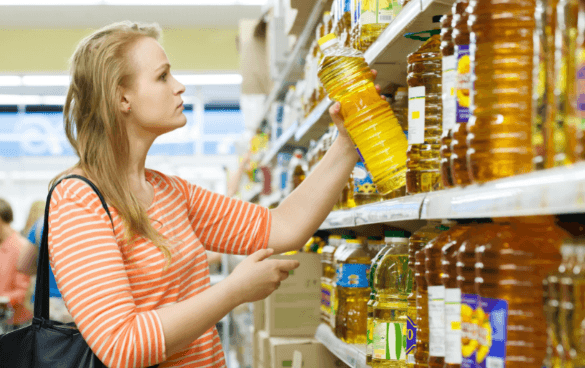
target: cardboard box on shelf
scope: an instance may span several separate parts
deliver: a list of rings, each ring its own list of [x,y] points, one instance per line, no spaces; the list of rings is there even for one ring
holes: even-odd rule
[[[269,339],[270,337],[267,331],[259,331],[255,334],[257,334],[257,346],[258,354],[256,360],[261,364],[266,366],[270,366],[270,352]]]
[[[260,300],[252,303],[254,322],[254,329],[257,331],[264,330],[265,326],[265,309],[264,300]]]
[[[239,29],[238,42],[240,58],[240,70],[242,77],[241,94],[269,94],[273,86],[273,83],[270,77],[267,41],[266,40],[266,23],[262,20],[242,19],[239,23]]]
[[[314,339],[275,338],[269,338],[270,348],[270,357],[271,359],[270,368],[283,368],[292,366],[293,356],[295,351],[299,351],[302,357],[302,362],[301,366],[305,368],[311,368],[315,367],[326,368],[345,367],[345,364],[336,357],[319,342]]]
[[[299,253],[288,256],[272,256],[271,259],[294,259],[300,262],[300,267],[292,271],[287,279],[283,281],[278,289],[265,299],[265,328],[270,336],[280,336],[313,337],[320,322],[320,299],[321,295],[320,284],[321,271],[320,258],[318,254]]]

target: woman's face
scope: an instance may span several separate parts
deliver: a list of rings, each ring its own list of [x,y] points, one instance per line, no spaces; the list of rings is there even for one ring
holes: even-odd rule
[[[162,46],[154,39],[147,36],[138,41],[130,51],[131,62],[135,71],[134,79],[131,86],[123,90],[122,108],[128,119],[130,126],[139,132],[150,133],[156,136],[169,132],[186,124],[188,118],[183,114],[182,95],[186,88],[170,74],[170,64]]]

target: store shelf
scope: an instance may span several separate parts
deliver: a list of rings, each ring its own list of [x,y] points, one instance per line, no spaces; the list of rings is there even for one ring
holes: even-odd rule
[[[495,217],[545,215],[585,212],[585,164],[579,164],[571,167],[563,167],[540,171],[499,180],[481,185],[472,185],[465,188],[455,189],[427,194],[424,201],[421,212],[421,219]]]
[[[299,145],[307,145],[311,139],[317,139],[324,134],[328,127],[331,120],[328,114],[328,109],[331,104],[331,100],[327,97],[318,104],[304,121],[300,125],[298,129],[295,133],[295,139]]]
[[[585,162],[569,167],[555,168],[498,180],[484,184],[407,196],[386,201],[357,207],[352,209],[331,212],[319,229],[326,230],[384,223],[402,223],[406,221],[440,219],[461,219],[472,218],[550,215],[585,212]]]
[[[315,338],[319,341],[336,356],[351,368],[367,368],[365,350],[365,345],[352,345],[343,342],[337,338],[328,325],[324,324],[320,324],[317,329]]]
[[[308,51],[309,46],[315,35],[314,29],[322,18],[322,14],[327,5],[331,5],[331,0],[317,0],[314,5],[309,17],[302,32],[298,38],[293,49],[288,57],[287,61],[284,68],[279,76],[266,100],[258,120],[257,127],[264,120],[270,111],[272,104],[278,99],[283,97],[284,91],[289,84],[294,83],[301,77],[301,67],[304,63],[304,59]]]
[[[424,193],[419,195],[407,196],[382,202],[356,207],[353,211],[355,215],[355,225],[358,226],[362,225],[383,223],[414,220],[420,219],[420,210],[425,197]]]
[[[292,143],[293,138],[299,126],[298,122],[295,122],[274,142],[270,148],[263,157],[261,162],[261,166],[267,166],[276,156],[279,151],[286,145]]]

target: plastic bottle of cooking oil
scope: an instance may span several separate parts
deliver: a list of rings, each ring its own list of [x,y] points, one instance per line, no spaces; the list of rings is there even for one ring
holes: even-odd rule
[[[322,271],[321,284],[321,321],[331,326],[331,319],[332,313],[331,298],[333,286],[333,280],[335,277],[335,270],[333,266],[333,256],[342,238],[338,235],[330,235],[328,241],[328,245],[324,247],[321,256]]]
[[[390,248],[384,255],[378,266],[374,279],[376,291],[375,301],[373,305],[374,326],[372,367],[402,367],[406,368],[407,346],[407,298],[411,291],[413,274],[408,267],[408,238],[403,231],[388,231],[386,235],[386,241]]]
[[[396,91],[394,101],[391,107],[394,112],[399,124],[407,137],[408,135],[408,89],[405,87],[399,87]]]
[[[441,160],[440,171],[442,184],[444,188],[450,188],[454,186],[450,162],[452,137],[456,119],[455,81],[456,77],[456,59],[452,34],[453,33],[452,22],[453,17],[452,12],[443,16],[441,23],[442,28],[441,33],[442,74],[442,89],[443,117],[441,143]]]
[[[363,0],[362,3],[360,21],[360,40],[361,50],[364,51],[379,37],[388,25],[394,18],[393,7],[392,0]]]
[[[585,238],[576,239],[574,250],[577,259],[571,273],[563,277],[561,282],[562,296],[562,309],[566,312],[561,314],[561,324],[566,326],[567,349],[567,354],[571,359],[564,365],[568,367],[585,367],[585,347],[584,343],[585,335],[585,297]]]
[[[442,128],[442,64],[440,48],[440,29],[428,31],[431,36],[418,50],[408,56],[408,74],[407,81],[409,88],[409,113],[408,117],[409,127],[408,142],[410,146],[407,162],[412,160],[406,174],[406,187],[407,193],[412,194],[431,191],[441,189],[440,170],[440,152]],[[440,23],[440,16],[433,17],[433,22]]]
[[[535,20],[535,0],[509,3],[492,0],[478,0],[469,4],[471,41],[470,47],[471,63],[473,68],[474,80],[471,97],[472,114],[468,126],[468,169],[473,181],[479,183],[532,171],[532,160],[533,154],[531,145],[532,135],[533,52]]]
[[[452,130],[451,153],[450,160],[451,172],[454,184],[461,186],[470,184],[471,180],[468,172],[467,159],[466,155],[468,147],[467,142],[467,126],[470,115],[470,104],[472,88],[471,75],[472,71],[470,62],[470,41],[468,25],[468,19],[469,15],[466,10],[469,4],[468,0],[459,0],[453,5],[452,36],[454,44],[455,68],[455,120]]]
[[[403,6],[402,0],[392,0],[392,3],[393,17],[394,20],[402,10]]]
[[[561,294],[561,280],[565,277],[570,275],[577,259],[576,255],[575,248],[572,244],[565,243],[561,248],[562,262],[557,271],[547,277],[548,289],[547,311],[550,313],[547,315],[548,331],[549,338],[552,349],[550,360],[553,367],[560,367],[566,365],[570,357],[565,349],[569,344],[569,335],[568,326],[562,322],[567,320],[564,318],[566,309],[561,310],[561,305],[562,301]],[[560,338],[564,335],[564,339]]]
[[[415,252],[415,280],[417,289],[416,294],[416,320],[417,328],[415,354],[415,368],[424,368],[428,367],[429,349],[429,332],[428,309],[428,287],[425,275],[425,255],[424,248]]]
[[[569,103],[568,120],[569,125],[575,133],[569,140],[570,150],[575,161],[585,160],[585,0],[579,0],[579,15],[578,24],[575,74],[570,76],[574,81],[568,96]]]
[[[381,99],[374,86],[371,70],[365,61],[363,54],[352,49],[339,46],[335,36],[330,34],[319,41],[325,57],[319,68],[319,77],[331,99],[340,102],[342,115],[345,119],[345,126],[358,149],[373,177],[378,190],[382,194],[387,194],[405,184],[404,174],[405,170],[407,141],[388,103]]]
[[[461,342],[462,368],[477,368],[476,357],[478,341],[477,308],[479,304],[479,297],[475,290],[475,251],[478,246],[483,246],[490,240],[496,236],[499,225],[491,224],[478,224],[470,234],[476,234],[467,238],[461,245],[457,254],[457,285],[461,291]]]
[[[556,112],[554,91],[555,81],[554,56],[556,27],[557,23],[557,8],[558,0],[537,0],[536,3],[534,57],[535,63],[533,73],[534,84],[533,101],[534,118],[532,132],[532,142],[534,154],[533,160],[535,169],[549,168],[554,166],[555,149],[553,135],[554,137],[555,116]]]
[[[376,272],[381,261],[386,252],[391,248],[392,244],[383,241],[384,246],[375,256],[372,260],[369,276],[370,287],[371,289],[370,298],[367,304],[367,313],[368,317],[367,322],[367,332],[366,355],[366,363],[371,366],[373,357],[374,327],[374,311],[373,307],[376,300],[376,296],[377,292],[375,287],[376,283],[375,282]]]
[[[564,231],[556,226],[552,216],[505,218],[493,219],[498,223],[508,220],[511,225],[507,228],[503,227],[498,230],[497,236],[484,245],[476,248],[476,291],[482,300],[477,312],[479,331],[478,349],[476,359],[480,367],[501,365],[509,368],[524,367],[541,367],[546,357],[547,336],[543,304],[543,279],[561,264],[560,248],[567,235]]]
[[[337,317],[340,306],[339,299],[339,289],[337,285],[338,277],[338,270],[340,263],[340,258],[342,257],[343,253],[347,247],[346,241],[349,239],[354,239],[353,237],[346,235],[342,235],[334,254],[333,259],[333,266],[335,273],[332,282],[331,307],[331,314],[332,312],[331,321],[331,326],[334,332],[337,334]],[[340,329],[343,326],[339,326]]]
[[[355,239],[346,240],[347,248],[341,255],[338,265],[337,281],[339,304],[339,309],[336,318],[336,334],[342,341],[352,344],[366,344],[367,320],[367,303],[369,299],[370,291],[367,273],[371,261],[361,240]]]
[[[438,235],[441,231],[440,222],[436,221],[429,221],[427,225],[424,226],[411,235],[409,239],[409,252],[408,267],[415,276],[413,279],[413,285],[411,293],[407,299],[408,306],[407,315],[407,346],[406,350],[407,358],[407,367],[412,368],[415,366],[415,353],[417,337],[417,308],[416,310],[417,286],[415,264],[415,253],[424,248],[429,241]],[[427,333],[427,341],[428,339],[428,331]]]
[[[308,165],[304,158],[303,150],[295,150],[289,164],[289,172],[288,177],[290,181],[287,187],[288,187],[289,193],[298,187],[306,177],[306,174],[308,170]]]
[[[428,286],[429,346],[429,355],[428,364],[429,368],[442,368],[445,363],[446,342],[445,325],[445,287],[441,276],[442,272],[441,257],[442,248],[455,241],[466,233],[473,226],[467,222],[455,225],[432,240],[425,247],[425,275]]]
[[[459,252],[463,243],[476,233],[483,223],[489,222],[489,219],[475,219],[473,220],[459,221],[459,225],[463,226],[467,226],[467,231],[452,237],[450,242],[446,243],[441,250],[441,255],[442,273],[441,277],[445,290],[445,315],[445,359],[444,368],[460,368],[462,363],[462,343],[461,327],[462,317],[461,313],[462,297],[462,291],[458,284],[457,265]]]

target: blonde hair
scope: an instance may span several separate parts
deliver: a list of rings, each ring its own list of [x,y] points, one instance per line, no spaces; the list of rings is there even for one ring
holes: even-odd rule
[[[139,40],[148,37],[159,40],[162,32],[158,24],[142,24],[125,21],[107,26],[95,32],[80,42],[70,61],[71,82],[64,107],[64,122],[66,135],[80,160],[74,167],[55,178],[51,185],[62,176],[76,168],[81,169],[95,184],[100,190],[109,204],[116,208],[124,223],[126,239],[131,242],[138,236],[142,236],[152,241],[163,253],[167,261],[165,269],[170,265],[171,255],[166,239],[152,226],[145,211],[131,190],[126,173],[128,165],[129,149],[128,135],[119,104],[121,97],[120,87],[132,86],[134,75],[129,53],[131,49]]]
[[[30,208],[28,217],[24,229],[23,227],[22,235],[26,237],[37,220],[44,216],[45,205],[45,201],[39,200],[32,203]]]

